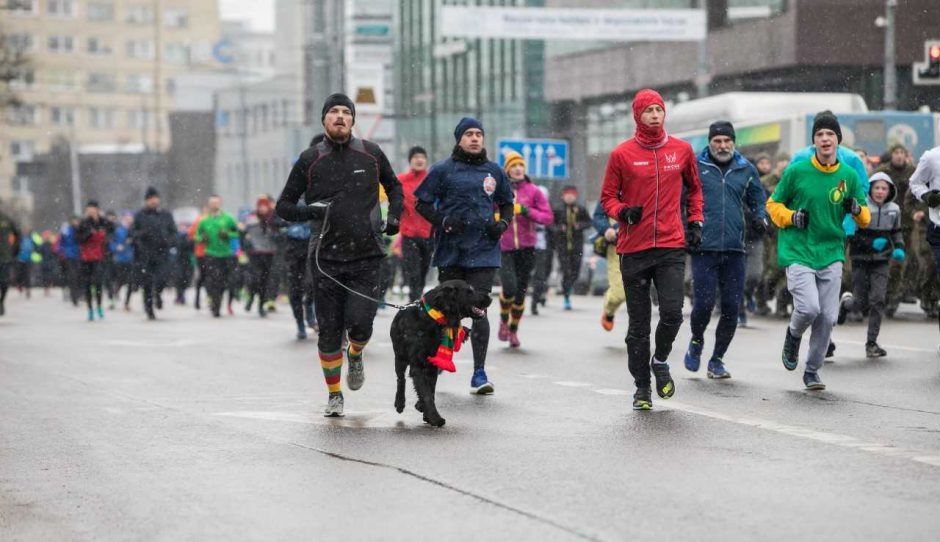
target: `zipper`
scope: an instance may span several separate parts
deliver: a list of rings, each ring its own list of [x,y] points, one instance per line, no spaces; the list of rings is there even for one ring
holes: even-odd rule
[[[656,175],[656,186],[654,206],[653,236],[653,248],[656,248],[656,243],[658,219],[659,197],[659,192],[660,178],[658,160],[658,154],[656,150],[653,150]]]

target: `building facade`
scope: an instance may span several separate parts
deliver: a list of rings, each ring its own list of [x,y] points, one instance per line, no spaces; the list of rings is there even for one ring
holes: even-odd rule
[[[102,144],[121,146],[136,144],[150,152],[165,152],[170,145],[169,114],[175,107],[175,78],[193,70],[210,69],[218,65],[212,53],[220,34],[217,2],[213,0],[27,0],[20,8],[4,11],[0,22],[8,44],[25,51],[30,64],[14,84],[22,100],[22,105],[7,108],[0,124],[0,197],[8,197],[23,208],[31,209],[33,197],[45,197],[32,191],[15,177],[16,162],[30,160],[33,155],[48,152],[53,139],[63,139],[79,145]]]

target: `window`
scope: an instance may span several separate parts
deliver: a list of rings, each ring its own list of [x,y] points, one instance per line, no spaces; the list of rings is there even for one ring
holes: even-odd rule
[[[20,104],[20,105],[8,107],[6,113],[8,124],[24,126],[29,125],[37,125],[39,120],[37,106],[26,104]]]
[[[167,9],[164,13],[164,26],[171,28],[184,28],[188,27],[188,11],[181,9]]]
[[[126,42],[126,53],[129,58],[146,59],[152,59],[154,56],[154,51],[153,42],[149,40],[130,40]]]
[[[7,9],[11,10],[12,14],[16,16],[30,16],[38,14],[38,0],[20,0],[15,2],[9,2],[6,7]]]
[[[54,106],[50,108],[50,121],[53,125],[62,126],[73,126],[75,117],[74,109],[70,107]]]
[[[95,37],[89,37],[87,40],[87,52],[92,55],[110,55],[112,51],[110,46],[103,38]]]
[[[55,17],[75,17],[76,12],[75,7],[76,2],[72,0],[47,0],[47,15]]]
[[[154,18],[154,13],[151,6],[143,5],[132,5],[127,7],[126,22],[136,24],[148,24],[153,22]]]
[[[32,161],[35,151],[35,144],[33,141],[25,140],[13,140],[10,144],[10,153],[13,161]]]
[[[190,55],[190,51],[189,47],[181,43],[168,43],[165,45],[164,56],[164,60],[167,62],[172,64],[185,65],[189,64]]]
[[[115,92],[117,88],[116,78],[113,74],[90,73],[87,82],[87,90],[90,92]]]
[[[89,119],[89,126],[98,129],[110,129],[114,127],[114,113],[113,109],[96,107],[92,107],[88,109]]]
[[[77,89],[76,77],[76,73],[71,71],[55,70],[44,70],[44,77],[47,90],[54,91],[70,91]]]
[[[10,33],[5,36],[6,47],[12,51],[25,52],[32,50],[34,45],[34,40],[32,35],[24,33]]]
[[[112,21],[114,18],[114,5],[110,2],[89,2],[87,6],[87,16],[90,21]]]
[[[126,81],[125,91],[131,93],[151,93],[153,90],[153,80],[151,75],[131,74],[127,76]]]
[[[13,71],[13,77],[9,84],[11,88],[18,90],[22,90],[31,88],[35,82],[35,74],[34,70],[26,68],[21,68]]]
[[[72,36],[68,36],[50,35],[47,40],[48,48],[51,52],[62,53],[71,53],[74,49],[74,40]]]
[[[132,129],[146,129],[154,126],[152,111],[143,110],[133,110],[128,112],[128,127]]]

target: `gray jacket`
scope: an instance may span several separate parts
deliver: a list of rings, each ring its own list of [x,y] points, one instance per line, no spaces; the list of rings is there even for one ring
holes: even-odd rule
[[[868,227],[857,231],[855,236],[850,239],[851,260],[870,261],[887,261],[895,248],[904,248],[901,208],[895,201],[897,194],[897,190],[893,182],[887,174],[877,173],[870,178],[869,194],[867,198],[867,204],[871,214],[871,221]],[[889,184],[889,193],[884,203],[878,204],[871,198],[871,186],[877,181],[883,181]],[[888,241],[882,250],[875,250],[874,243],[877,238],[883,238]]]

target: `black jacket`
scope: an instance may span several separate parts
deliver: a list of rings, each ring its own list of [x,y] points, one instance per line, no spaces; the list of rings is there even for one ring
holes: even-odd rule
[[[136,212],[129,236],[133,245],[137,259],[147,256],[168,257],[170,248],[174,245],[177,235],[177,229],[172,215],[167,211],[160,209],[153,210],[146,207]]]
[[[372,142],[355,138],[344,144],[339,144],[327,138],[323,138],[301,154],[291,171],[276,207],[277,215],[288,221],[299,222],[312,220],[322,222],[323,216],[307,205],[297,205],[302,195],[306,202],[330,201],[329,215],[320,251],[320,259],[335,261],[352,261],[367,258],[384,256],[385,252],[379,203],[379,183],[384,187],[389,203],[388,216],[398,221],[404,204],[402,188],[388,160],[380,148]],[[314,223],[313,229],[318,232],[323,224]]]

